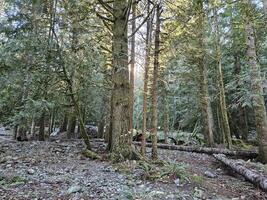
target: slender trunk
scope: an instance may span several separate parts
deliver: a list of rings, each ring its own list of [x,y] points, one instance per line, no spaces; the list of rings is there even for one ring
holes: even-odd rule
[[[168,106],[167,102],[165,102],[164,109],[164,141],[167,145],[168,141],[168,140],[169,124],[169,113]]]
[[[209,96],[208,88],[207,71],[204,61],[205,54],[204,51],[204,17],[203,4],[202,0],[201,1],[197,1],[196,7],[196,11],[198,15],[198,17],[196,22],[198,27],[197,28],[198,33],[197,39],[198,37],[198,42],[199,54],[197,58],[198,62],[199,83],[200,89],[200,104],[202,112],[204,128],[204,134],[206,142],[208,146],[214,146],[213,131],[214,125],[212,111]]]
[[[231,148],[232,144],[229,122],[227,113],[227,109],[225,97],[225,93],[223,76],[221,60],[222,60],[221,53],[220,34],[218,19],[217,8],[214,8],[214,13],[215,37],[215,44],[216,54],[217,68],[218,66],[217,73],[217,78],[219,90],[219,99],[222,115],[222,124],[228,149],[229,148]]]
[[[148,17],[147,21],[146,40],[146,49],[145,62],[144,71],[144,75],[143,98],[143,105],[142,112],[143,110],[142,123],[142,131],[141,144],[142,142],[141,149],[141,153],[143,157],[145,155],[146,147],[146,139],[147,121],[147,101],[148,83],[148,75],[150,60],[151,41],[152,39],[151,35],[152,31],[151,24],[152,26],[152,21],[150,17]],[[148,15],[150,11],[150,3],[148,0],[147,13]]]
[[[53,131],[54,125],[55,116],[55,112],[54,109],[52,109],[50,117],[49,126],[49,134],[48,132],[49,136]]]
[[[152,129],[151,133],[152,147],[152,159],[156,159],[158,158],[157,147],[157,128],[158,124],[157,107],[157,102],[158,94],[157,96],[158,83],[157,85],[158,79],[159,62],[160,40],[160,19],[161,11],[161,7],[158,3],[156,10],[156,21],[155,40],[154,60],[153,80],[152,87]]]
[[[60,128],[60,132],[64,132],[67,131],[68,122],[68,118],[67,114],[64,114],[64,116],[62,124]]]
[[[31,125],[30,134],[31,134],[33,138],[35,138],[34,134],[35,136],[35,118],[33,115],[31,122],[32,120]]]
[[[14,131],[13,138],[16,139],[18,134],[18,130],[19,126],[17,125],[14,126]]]
[[[135,34],[134,34],[131,39],[131,52],[130,69],[130,118],[129,127],[131,132],[131,136],[129,137],[130,141],[130,143],[132,142],[133,132],[133,123],[134,105],[134,79],[135,61]],[[135,21],[136,15],[136,6],[137,2],[134,0],[133,0],[132,7],[132,33],[134,33],[136,29],[136,19]]]
[[[67,137],[68,139],[75,138],[75,134],[76,120],[76,115],[73,113],[71,117],[70,116],[68,124]],[[74,110],[73,112],[75,112]]]
[[[39,141],[45,141],[45,111],[42,111],[41,118],[40,116],[39,123]]]
[[[217,137],[219,141],[219,143],[225,144],[226,140],[225,137],[225,133],[222,125],[222,121],[221,112],[222,114],[221,110],[220,101],[217,106],[217,113],[218,127],[220,135]]]
[[[252,96],[252,101],[254,109],[255,116],[256,128],[258,136],[259,148],[259,156],[260,160],[264,163],[267,163],[267,118],[265,104],[263,94],[263,89],[261,76],[261,72],[259,64],[257,62],[256,47],[255,43],[254,30],[251,21],[248,20],[245,28],[247,43],[247,53],[248,63],[250,67],[251,75],[251,91],[253,95]]]
[[[113,88],[112,105],[113,109],[112,124],[112,138],[111,151],[113,152],[114,160],[120,161],[127,159],[131,159],[132,155],[132,148],[129,142],[130,141],[129,137],[131,136],[130,131],[129,125],[130,117],[129,97],[130,89],[129,79],[128,58],[128,43],[127,28],[129,11],[128,2],[127,0],[122,0],[118,1],[114,1],[113,6],[114,13],[113,36],[113,53],[112,51],[114,73],[113,76]]]

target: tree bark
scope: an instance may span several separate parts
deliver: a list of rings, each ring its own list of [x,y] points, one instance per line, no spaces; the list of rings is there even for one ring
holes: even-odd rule
[[[250,67],[251,79],[252,101],[254,109],[255,115],[256,130],[258,135],[259,149],[259,158],[263,163],[267,163],[267,118],[265,104],[263,94],[263,89],[261,76],[261,72],[259,64],[257,62],[256,47],[255,43],[254,30],[251,21],[248,20],[245,28],[247,44],[247,53],[248,63]]]
[[[199,52],[197,52],[197,58],[196,56],[198,66],[200,94],[200,106],[202,111],[204,130],[204,134],[206,142],[208,146],[214,146],[213,132],[214,126],[213,116],[210,102],[208,89],[207,70],[204,61],[204,55],[205,57],[204,48],[204,17],[203,4],[202,0],[200,0],[196,2],[196,13],[198,16],[196,20],[197,28],[197,36]]]
[[[156,8],[156,21],[155,40],[154,59],[153,79],[152,86],[152,129],[151,133],[152,147],[152,159],[156,159],[158,158],[157,149],[157,128],[158,124],[157,107],[157,102],[158,94],[157,96],[158,84],[158,75],[159,65],[160,37],[160,20],[161,10],[161,6],[159,3]]]
[[[225,92],[223,76],[222,67],[221,59],[222,61],[221,53],[220,34],[218,19],[217,8],[214,8],[215,34],[215,47],[216,51],[217,71],[217,79],[219,90],[219,99],[222,117],[221,119],[223,130],[228,148],[231,148],[232,146],[232,142],[230,130],[229,122],[228,118],[226,102],[225,97]]]
[[[129,125],[130,115],[129,95],[130,91],[129,77],[128,60],[128,43],[127,28],[129,11],[128,2],[127,0],[121,0],[119,1],[113,1],[113,13],[114,17],[113,32],[113,53],[112,51],[114,73],[113,76],[113,87],[112,106],[113,110],[112,123],[112,135],[111,150],[113,154],[113,159],[116,161],[120,161],[132,158],[132,149],[130,143],[130,129]]]
[[[64,117],[60,128],[60,132],[64,132],[67,131],[68,122],[68,118],[67,114],[64,114]]]
[[[39,123],[39,141],[45,141],[45,111],[42,111],[41,118],[40,116]]]
[[[267,191],[267,178],[262,175],[243,166],[242,165],[241,163],[237,161],[232,159],[228,159],[225,155],[221,154],[214,154],[213,156],[218,160],[225,164],[225,165],[229,167],[234,171],[241,175],[248,181],[261,188],[262,190]]]
[[[135,75],[134,77],[135,63],[135,34],[133,34],[131,40],[131,52],[130,69],[130,119],[129,126],[131,134],[131,137],[129,137],[130,141],[130,143],[132,142],[133,132],[133,124],[134,106],[134,81]],[[137,2],[134,0],[133,0],[132,5],[132,33],[134,33],[136,29],[136,19],[135,21],[136,15],[136,7]]]
[[[73,112],[72,115],[69,119],[67,133],[67,138],[70,139],[75,138],[75,134],[76,120],[76,116]]]
[[[202,147],[194,146],[182,146],[167,144],[157,144],[158,148],[163,149],[174,150],[190,152],[202,153],[209,154],[224,154],[230,156],[246,158],[255,158],[258,156],[258,152],[257,151],[239,150],[234,150],[215,148]],[[152,147],[152,143],[146,143],[147,148],[148,147]],[[139,142],[133,142],[134,144],[139,146],[142,144]]]
[[[142,112],[143,110],[142,123],[142,132],[141,143],[142,141],[141,150],[141,155],[144,156],[145,156],[146,150],[145,151],[146,144],[145,146],[146,140],[147,121],[147,102],[148,84],[148,74],[150,62],[151,43],[152,39],[151,35],[152,31],[152,27],[151,29],[152,24],[152,20],[150,16],[149,15],[147,20],[146,40],[146,48],[144,72],[144,76],[143,95],[143,105]],[[148,1],[147,10],[147,14],[151,13],[150,12],[150,1]]]

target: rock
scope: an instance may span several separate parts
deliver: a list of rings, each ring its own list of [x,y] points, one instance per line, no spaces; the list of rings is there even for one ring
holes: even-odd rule
[[[204,191],[196,187],[195,189],[194,187],[194,197],[196,197],[202,199],[203,195],[204,195]]]
[[[180,186],[180,179],[178,178],[174,180],[174,183],[178,186]]]
[[[33,169],[28,169],[27,172],[29,175],[33,175],[35,172],[35,170]]]
[[[67,191],[67,194],[72,194],[73,193],[80,192],[82,189],[82,187],[77,185],[75,185],[71,186]]]
[[[209,171],[205,171],[204,174],[206,177],[211,178],[215,178],[218,176],[216,174]]]

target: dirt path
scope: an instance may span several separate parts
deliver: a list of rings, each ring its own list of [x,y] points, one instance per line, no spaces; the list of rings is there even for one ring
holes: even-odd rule
[[[93,199],[116,199],[120,200],[127,199],[143,199],[147,200],[151,199],[183,199],[187,200],[204,199],[212,199],[217,200],[222,199],[252,199],[267,199],[267,195],[249,183],[243,181],[241,177],[233,175],[228,169],[223,169],[221,164],[217,162],[210,156],[201,154],[163,150],[159,150],[160,157],[171,161],[187,163],[187,168],[189,172],[199,178],[197,182],[192,181],[182,186],[178,186],[174,183],[151,182],[142,180],[133,174],[129,175],[119,173],[109,162],[93,161],[83,157],[80,153],[84,147],[81,141],[74,141],[58,143],[54,142],[11,142],[0,137],[0,193],[1,199],[11,200],[12,199],[30,200],[34,199],[38,200],[57,199],[63,200],[68,199],[86,200]],[[210,171],[218,176],[215,178],[208,178],[204,175],[205,171]],[[104,145],[94,141],[93,146],[100,149]]]

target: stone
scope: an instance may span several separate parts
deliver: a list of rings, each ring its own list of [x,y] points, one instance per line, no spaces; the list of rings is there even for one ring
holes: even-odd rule
[[[180,186],[180,179],[178,178],[174,180],[174,183],[178,186]]]
[[[33,175],[35,172],[35,170],[33,169],[28,169],[27,172],[29,175]]]
[[[73,193],[80,192],[82,189],[82,187],[77,185],[75,185],[71,186],[67,191],[67,194],[72,194]]]
[[[211,178],[215,178],[218,176],[216,174],[209,171],[205,171],[204,174],[206,177]]]

